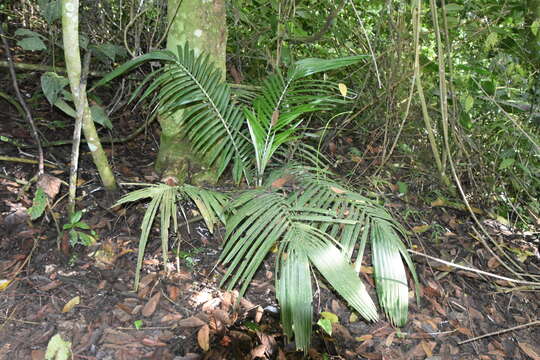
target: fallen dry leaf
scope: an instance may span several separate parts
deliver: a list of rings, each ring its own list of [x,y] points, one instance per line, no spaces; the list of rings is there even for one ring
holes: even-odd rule
[[[210,330],[209,326],[205,324],[199,330],[197,334],[197,339],[198,343],[202,350],[207,351],[208,351],[210,347],[209,340]]]
[[[168,296],[172,301],[176,301],[179,295],[179,289],[177,286],[169,285],[168,284],[167,289]]]
[[[531,345],[527,343],[523,342],[518,342],[518,345],[522,351],[534,360],[540,360],[540,356],[536,349]]]
[[[167,344],[161,341],[154,339],[149,338],[145,338],[141,341],[145,346],[156,347],[163,347],[167,346]]]
[[[177,321],[182,319],[182,315],[181,314],[173,313],[172,314],[168,314],[163,316],[160,320],[160,322],[164,323],[166,322]]]
[[[62,310],[62,313],[65,313],[71,311],[74,307],[80,303],[80,296],[76,296],[67,302],[64,306]]]
[[[272,182],[271,187],[274,188],[281,188],[285,185],[291,180],[292,180],[292,176],[288,175],[285,176],[280,178]]]
[[[265,354],[267,350],[266,345],[262,344],[263,345],[260,345],[251,350],[251,359],[262,358],[266,358],[266,356]]]
[[[226,335],[220,340],[220,345],[225,347],[229,346],[232,341],[230,337]]]
[[[433,354],[432,350],[429,345],[426,341],[421,341],[420,344],[424,352],[427,357],[431,357]]]
[[[153,295],[150,299],[145,305],[142,310],[142,315],[146,317],[148,317],[152,315],[155,311],[160,300],[161,296],[161,292],[158,291],[157,293]]]
[[[52,200],[53,200],[59,192],[59,190],[61,185],[61,181],[59,178],[45,174],[43,174],[40,178],[37,184],[37,186],[43,189],[43,191],[47,194],[51,201]]]
[[[373,335],[367,334],[365,335],[363,335],[355,338],[356,341],[363,342],[369,340],[371,340],[373,337]]]
[[[207,324],[200,319],[197,317],[193,316],[186,319],[180,320],[178,324],[178,327],[184,328],[195,327],[199,327]]]
[[[261,320],[264,313],[264,309],[260,306],[257,306],[256,311],[255,317],[254,319],[256,323],[260,323]]]

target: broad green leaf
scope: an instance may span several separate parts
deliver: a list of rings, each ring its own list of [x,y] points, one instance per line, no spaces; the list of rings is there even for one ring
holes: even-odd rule
[[[71,118],[76,118],[76,111],[65,101],[61,98],[57,98],[56,102],[54,103],[54,107],[55,106],[61,110],[67,115],[73,117]]]
[[[43,189],[40,187],[38,187],[34,196],[33,202],[32,206],[28,209],[28,215],[30,216],[31,220],[35,220],[42,216],[45,210],[47,203],[47,196]]]
[[[46,21],[49,25],[61,18],[61,1],[57,0],[47,1],[49,0],[39,0],[38,2],[40,9],[41,14]]]
[[[463,9],[463,5],[461,5],[453,3],[448,3],[450,4],[446,4],[445,7],[447,12],[457,12],[462,10]]]
[[[80,211],[77,211],[70,216],[69,222],[70,224],[74,224],[80,221],[82,217],[82,211],[78,210]]]
[[[93,121],[105,127],[110,130],[112,130],[113,126],[107,114],[101,106],[97,105],[92,105],[90,108],[91,114]]]
[[[71,342],[63,340],[60,334],[56,334],[49,340],[46,351],[45,356],[45,360],[69,360],[71,357]]]
[[[355,64],[366,58],[370,58],[368,55],[356,55],[358,56],[353,56],[334,59],[328,59],[310,58],[301,60],[296,62],[291,71],[290,77],[294,79],[298,79],[304,77],[317,73],[322,72],[338,69],[347,66]]]
[[[317,323],[327,334],[331,336],[332,334],[332,322],[329,320],[325,318],[320,318]]]
[[[499,41],[499,37],[497,32],[491,32],[487,37],[484,44],[484,48],[487,52],[488,51],[492,49],[497,45]]]
[[[339,318],[336,314],[329,312],[324,311],[319,314],[325,319],[329,320],[331,324],[335,323],[339,323]]]
[[[115,78],[124,74],[136,67],[146,62],[151,61],[160,61],[169,62],[177,60],[175,56],[171,51],[154,51],[135,58],[123,64],[105,76],[97,83],[93,86],[91,90],[92,90],[107,83]]]
[[[531,25],[531,31],[533,34],[533,35],[537,36],[540,29],[540,20],[536,19]]]
[[[99,52],[105,56],[113,62],[116,61],[117,57],[123,57],[127,54],[124,48],[110,43],[103,43],[105,44],[101,44],[91,47],[94,49]]]
[[[474,99],[471,95],[467,95],[465,98],[464,103],[464,110],[465,112],[469,112],[472,108],[474,104]]]
[[[17,45],[20,46],[23,50],[30,51],[36,51],[45,50],[48,48],[47,47],[43,41],[38,37],[26,37],[22,39],[17,41]]]
[[[514,158],[504,158],[501,163],[499,167],[499,170],[503,170],[508,168],[512,166],[514,164],[515,160]]]
[[[19,28],[15,31],[14,35],[18,37],[34,37],[44,39],[45,37],[38,33],[24,28]]]
[[[59,95],[67,84],[70,83],[68,79],[53,72],[45,72],[41,77],[41,84],[42,90],[45,96],[51,105],[55,104],[57,100]]]

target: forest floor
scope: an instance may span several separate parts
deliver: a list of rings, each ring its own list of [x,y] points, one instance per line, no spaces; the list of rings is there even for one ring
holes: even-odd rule
[[[82,150],[78,208],[85,209],[83,220],[99,234],[96,245],[59,249],[53,216],[63,226],[66,199],[58,200],[44,218],[31,223],[26,212],[32,203],[33,190],[24,186],[36,174],[36,166],[13,161],[0,161],[0,359],[43,359],[49,339],[58,333],[71,342],[74,359],[298,359],[304,356],[294,351],[294,344],[286,344],[279,321],[279,308],[275,300],[273,259],[266,260],[243,298],[237,303],[237,292],[220,289],[219,282],[224,269],[216,264],[222,242],[220,233],[211,236],[200,222],[183,226],[181,243],[171,239],[168,272],[163,265],[158,229],[151,234],[144,261],[141,285],[137,292],[132,291],[140,227],[145,208],[143,203],[110,209],[88,153]],[[409,320],[404,328],[396,329],[384,318],[376,323],[366,323],[319,280],[313,302],[316,321],[324,311],[338,315],[330,336],[315,324],[312,345],[307,357],[314,359],[540,359],[540,291],[472,271],[457,268],[413,254],[420,281],[418,305],[412,292]],[[413,249],[431,256],[514,278],[479,240],[472,230],[472,221],[466,212],[426,202],[412,193],[401,198],[390,191],[385,198],[385,206],[402,220],[410,232]],[[161,179],[151,170],[157,147],[157,129],[150,127],[146,134],[128,143],[106,146],[120,183],[156,183]],[[495,240],[512,253],[525,272],[540,274],[538,246],[523,240],[523,235],[485,218],[484,224]],[[29,144],[32,140],[24,120],[5,102],[0,101],[0,135]],[[43,104],[32,109],[44,137],[55,141],[62,134],[69,139],[71,130],[60,126],[70,121]],[[70,145],[46,148],[46,158],[53,164],[46,172],[68,182]],[[27,158],[36,151],[0,142],[0,157]],[[114,126],[124,129],[136,127],[136,115],[127,113]],[[371,293],[375,295],[368,259],[360,274]],[[473,341],[460,343],[483,335],[489,335]],[[62,186],[60,194],[66,194],[67,188]],[[4,76],[2,85],[10,86]]]

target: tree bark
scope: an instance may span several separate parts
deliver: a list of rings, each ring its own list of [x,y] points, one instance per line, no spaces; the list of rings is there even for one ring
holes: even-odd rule
[[[171,23],[167,40],[167,48],[176,53],[178,45],[184,46],[187,42],[197,55],[204,51],[221,71],[224,81],[226,68],[225,64],[227,32],[226,21],[225,0],[168,0],[168,18]],[[208,167],[208,162],[195,156],[192,152],[190,143],[182,136],[182,130],[180,126],[183,112],[179,111],[172,116],[168,117],[160,117],[159,121],[162,129],[159,154],[156,163],[156,170],[162,174],[175,176],[182,183],[188,180],[188,173],[192,173],[191,183],[215,183],[217,179],[213,170]]]

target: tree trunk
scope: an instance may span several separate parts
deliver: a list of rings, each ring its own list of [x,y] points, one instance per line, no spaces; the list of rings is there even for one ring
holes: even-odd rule
[[[86,94],[80,94],[81,60],[80,56],[78,28],[79,20],[79,0],[63,0],[62,13],[62,25],[63,41],[66,67],[71,89],[78,112],[80,106],[84,106],[81,110],[83,115],[82,124],[82,129],[92,156],[94,163],[96,166],[103,184],[107,191],[112,191],[116,189],[116,184],[115,179],[100,141],[94,123],[90,114],[90,110],[86,98]],[[79,103],[78,98],[84,98],[83,102]]]
[[[216,66],[222,71],[223,79],[225,78],[225,63],[227,32],[226,21],[225,0],[168,0],[168,17],[171,23],[167,41],[167,48],[176,53],[179,45],[189,44],[190,48],[194,49],[197,55],[203,52],[207,53]],[[179,111],[172,116],[168,117],[160,117],[159,121],[162,129],[158,158],[156,162],[156,170],[167,175],[175,176],[182,183],[188,180],[188,174],[192,173],[191,183],[213,183],[217,180],[214,171],[208,167],[208,162],[195,156],[191,150],[191,145],[182,135],[182,130],[179,125],[183,115],[183,111]]]

